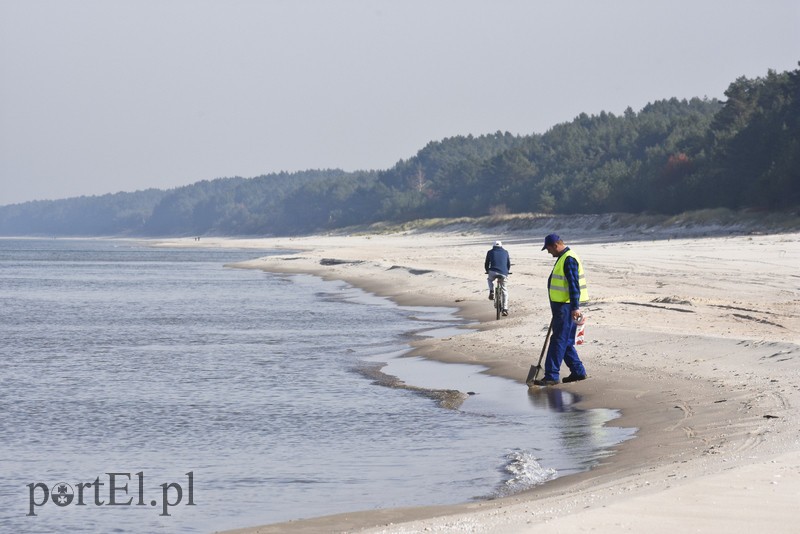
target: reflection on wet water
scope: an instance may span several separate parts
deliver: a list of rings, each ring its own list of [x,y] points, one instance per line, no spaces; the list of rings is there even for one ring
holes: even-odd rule
[[[572,405],[576,403],[580,398],[575,395],[556,387],[530,387],[528,390],[528,399],[533,406],[539,409],[551,410],[558,413],[565,412]]]

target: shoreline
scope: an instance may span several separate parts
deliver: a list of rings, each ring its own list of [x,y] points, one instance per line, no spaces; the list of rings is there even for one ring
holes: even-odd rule
[[[658,533],[688,526],[738,532],[751,528],[755,521],[778,532],[789,532],[793,523],[791,512],[800,488],[800,417],[791,412],[800,395],[800,296],[795,265],[800,264],[800,235],[710,237],[690,239],[618,241],[619,237],[593,235],[582,242],[560,233],[585,261],[592,296],[587,333],[590,342],[579,349],[591,380],[557,387],[577,393],[582,399],[577,408],[609,408],[622,412],[612,425],[639,428],[636,437],[615,447],[615,454],[589,471],[560,478],[520,494],[489,501],[446,506],[366,511],[230,531],[239,533],[298,532],[414,532],[426,529],[444,532],[542,532],[555,526],[564,529],[593,528],[607,533],[627,524]],[[528,367],[537,359],[549,315],[544,288],[552,261],[539,251],[541,236],[530,231],[501,235],[516,265],[511,280],[511,316],[495,322],[485,297],[482,258],[496,236],[465,232],[258,239],[254,240],[210,239],[181,246],[234,246],[282,249],[302,252],[262,258],[235,265],[280,273],[305,273],[346,282],[401,304],[458,307],[460,316],[479,323],[475,331],[443,339],[426,339],[413,343],[412,354],[439,361],[481,364],[489,373],[517,380],[523,388]],[[722,274],[709,280],[703,268],[712,261]],[[758,502],[758,506],[743,506],[743,500]]]

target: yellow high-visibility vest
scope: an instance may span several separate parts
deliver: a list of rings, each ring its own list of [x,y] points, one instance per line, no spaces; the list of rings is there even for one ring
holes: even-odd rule
[[[557,260],[550,275],[549,284],[549,297],[551,302],[564,303],[570,302],[570,298],[568,285],[564,270],[564,263],[567,257],[573,257],[578,263],[578,267],[580,291],[580,303],[588,301],[588,292],[584,273],[581,260],[570,250],[566,250]]]

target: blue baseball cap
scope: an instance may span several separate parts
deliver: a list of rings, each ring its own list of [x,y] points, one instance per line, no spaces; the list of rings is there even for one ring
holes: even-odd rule
[[[548,246],[553,245],[562,239],[557,235],[558,234],[552,233],[545,237],[544,244],[543,248],[540,250],[545,250]]]

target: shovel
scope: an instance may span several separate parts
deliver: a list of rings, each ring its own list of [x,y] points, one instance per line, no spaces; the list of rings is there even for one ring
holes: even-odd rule
[[[552,319],[548,328],[548,329],[543,347],[537,364],[531,366],[528,375],[526,379],[526,383],[528,386],[532,386],[538,375],[541,370],[541,363],[546,351],[549,340],[552,330]]]

